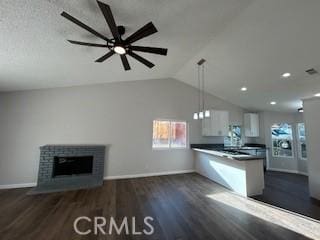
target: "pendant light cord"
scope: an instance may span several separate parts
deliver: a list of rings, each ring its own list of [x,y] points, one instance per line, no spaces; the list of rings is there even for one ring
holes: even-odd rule
[[[200,71],[200,67],[199,65],[197,66],[198,70],[198,80],[199,94],[199,107],[198,111],[199,109],[198,113],[202,112],[201,111],[201,93],[202,95],[201,91],[202,93],[201,86],[201,76]]]
[[[204,84],[205,86],[204,75],[204,64],[200,67],[202,67],[202,111],[205,112],[205,94],[204,89],[205,91],[205,87]]]

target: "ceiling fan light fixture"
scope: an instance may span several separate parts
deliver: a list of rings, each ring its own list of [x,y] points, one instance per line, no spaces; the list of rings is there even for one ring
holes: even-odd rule
[[[247,91],[248,90],[247,87],[243,86],[240,90],[243,92]]]
[[[291,73],[287,72],[285,73],[283,73],[282,76],[284,78],[289,78],[291,75]]]
[[[124,47],[120,46],[115,46],[114,49],[115,52],[120,55],[126,54],[126,51]]]
[[[157,32],[158,31],[152,22],[149,22],[140,28],[125,39],[121,39],[125,32],[125,27],[120,25],[116,24],[112,11],[109,5],[101,1],[97,0],[97,3],[101,11],[112,34],[112,38],[110,39],[105,36],[79,20],[69,14],[65,12],[61,12],[61,16],[72,22],[82,28],[101,39],[105,40],[108,44],[101,44],[84,42],[78,41],[68,40],[70,43],[84,46],[97,47],[107,48],[111,50],[101,57],[95,60],[95,62],[101,63],[103,62],[115,54],[120,55],[121,61],[125,71],[131,70],[131,68],[126,55],[128,54],[136,60],[148,67],[151,68],[155,66],[154,64],[143,57],[133,52],[135,51],[148,53],[162,55],[166,56],[168,49],[155,47],[137,46],[132,46],[132,44]]]

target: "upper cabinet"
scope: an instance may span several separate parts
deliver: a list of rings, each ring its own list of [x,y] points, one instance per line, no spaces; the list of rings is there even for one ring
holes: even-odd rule
[[[228,136],[229,130],[229,113],[228,111],[216,110],[210,110],[210,117],[202,120],[202,135],[205,136]]]
[[[244,116],[244,132],[246,137],[259,137],[259,115],[255,113],[245,113]]]

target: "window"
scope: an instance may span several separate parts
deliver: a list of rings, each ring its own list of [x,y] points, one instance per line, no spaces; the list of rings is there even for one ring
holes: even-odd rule
[[[187,124],[185,121],[181,121],[159,120],[154,120],[153,123],[153,142],[152,147],[156,149],[180,148],[186,148],[187,144]]]
[[[280,123],[282,124],[273,124],[271,128],[272,142],[272,153],[273,157],[283,157],[292,158],[293,156],[293,142],[292,127],[290,124],[284,123]]]
[[[228,136],[224,138],[224,145],[227,146],[241,146],[242,142],[241,127],[241,126],[234,125],[230,125],[229,128],[229,132]]]
[[[153,121],[153,148],[169,148],[170,146],[170,121]]]
[[[300,159],[305,160],[307,159],[306,141],[305,132],[305,127],[304,123],[298,123],[297,127],[298,133],[297,132],[298,138],[298,145],[299,155]]]

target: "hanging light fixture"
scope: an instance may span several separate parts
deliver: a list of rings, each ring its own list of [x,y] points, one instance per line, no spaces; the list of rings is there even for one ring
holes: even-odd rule
[[[197,75],[198,81],[198,90],[199,88],[198,97],[198,112],[196,112],[193,114],[193,118],[194,120],[203,119],[203,115],[199,113],[201,112],[201,88],[200,71],[200,66],[198,63],[197,67],[197,71],[198,77]]]
[[[201,59],[197,64],[198,76],[198,80],[199,98],[199,108],[197,113],[196,111],[193,115],[193,119],[197,120],[200,119],[209,118],[210,116],[210,112],[209,110],[205,110],[205,95],[204,91],[205,87],[205,79],[204,77],[205,73],[204,64],[206,61],[205,59]]]
[[[201,59],[200,61],[202,70],[202,111],[204,115],[205,118],[210,118],[210,111],[205,108],[205,68],[204,64],[206,60],[205,59]]]

